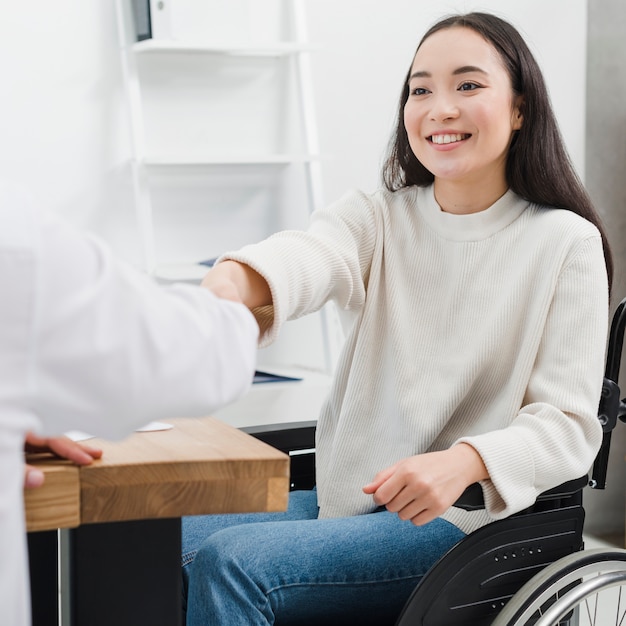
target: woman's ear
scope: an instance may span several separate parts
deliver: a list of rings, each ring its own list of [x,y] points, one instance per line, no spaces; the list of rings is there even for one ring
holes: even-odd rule
[[[512,130],[518,131],[522,127],[523,121],[523,109],[524,101],[522,96],[517,96],[514,103],[512,114]]]

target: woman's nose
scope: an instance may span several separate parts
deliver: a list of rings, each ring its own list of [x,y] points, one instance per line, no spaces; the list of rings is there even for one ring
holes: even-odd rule
[[[458,117],[459,113],[458,107],[452,98],[440,94],[431,100],[432,105],[430,114],[433,121],[441,121]]]

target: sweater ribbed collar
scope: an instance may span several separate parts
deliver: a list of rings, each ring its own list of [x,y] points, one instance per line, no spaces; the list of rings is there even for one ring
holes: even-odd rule
[[[423,217],[430,227],[445,239],[456,241],[477,241],[485,239],[502,230],[515,221],[528,206],[527,202],[509,190],[491,206],[484,210],[473,214],[459,215],[444,212],[438,204],[434,195],[434,185],[417,189],[417,205]]]

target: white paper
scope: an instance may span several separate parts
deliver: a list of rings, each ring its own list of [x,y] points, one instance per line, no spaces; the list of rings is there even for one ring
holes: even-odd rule
[[[172,429],[173,425],[157,421],[153,421],[140,428],[136,429],[136,432],[141,432],[160,431]]]
[[[157,421],[153,421],[135,430],[135,432],[142,432],[163,431],[168,430],[173,428],[173,425]],[[77,430],[73,430],[65,433],[66,436],[76,442],[84,441],[95,437],[96,436]]]

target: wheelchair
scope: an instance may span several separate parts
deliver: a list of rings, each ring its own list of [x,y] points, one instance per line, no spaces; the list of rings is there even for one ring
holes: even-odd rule
[[[603,388],[598,414],[603,430],[603,441],[590,475],[573,480],[540,495],[533,506],[502,520],[495,521],[468,535],[444,555],[421,580],[406,603],[395,626],[582,626],[613,623],[626,626],[626,551],[617,549],[584,550],[583,529],[585,513],[582,504],[583,488],[605,489],[611,436],[618,420],[626,422],[626,400],[620,400],[618,381],[626,321],[626,298],[616,308],[610,330]],[[311,489],[315,482],[315,421],[260,429],[251,428],[246,431],[291,455],[291,489]],[[475,483],[469,487],[455,505],[469,511],[484,507],[481,487]],[[615,605],[610,623],[604,617],[611,604]]]

